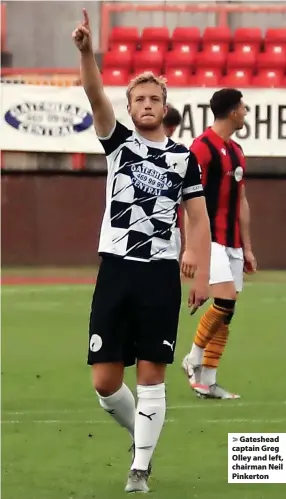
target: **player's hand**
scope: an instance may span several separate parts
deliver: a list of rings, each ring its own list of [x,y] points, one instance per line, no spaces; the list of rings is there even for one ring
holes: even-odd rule
[[[191,315],[194,315],[198,308],[204,304],[208,300],[210,291],[209,284],[209,276],[203,276],[197,275],[195,279],[194,285],[189,294],[188,306],[191,308]]]
[[[196,260],[194,252],[191,250],[185,250],[182,256],[181,267],[181,271],[183,275],[187,278],[193,278],[196,270]]]
[[[78,27],[73,31],[72,36],[76,46],[81,52],[91,52],[93,51],[92,46],[92,36],[91,29],[89,23],[89,18],[86,9],[83,9],[83,16],[84,18],[82,23],[80,23]]]
[[[250,274],[255,273],[257,269],[257,264],[256,259],[254,255],[251,250],[245,250],[244,253],[244,272]]]

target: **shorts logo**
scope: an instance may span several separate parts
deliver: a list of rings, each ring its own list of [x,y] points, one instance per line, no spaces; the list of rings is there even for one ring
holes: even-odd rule
[[[102,345],[102,338],[97,334],[93,334],[90,339],[90,350],[93,352],[97,352],[101,349]]]
[[[243,168],[240,166],[238,166],[235,170],[234,172],[234,176],[236,181],[239,182],[242,180],[243,176]]]
[[[165,340],[163,341],[163,345],[169,346],[172,351],[174,350],[174,346],[175,342],[174,340],[171,344],[169,341]]]

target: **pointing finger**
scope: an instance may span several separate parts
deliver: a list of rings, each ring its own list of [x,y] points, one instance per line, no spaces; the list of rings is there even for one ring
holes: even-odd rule
[[[89,17],[86,9],[84,7],[83,9],[84,25],[88,27],[89,25]]]

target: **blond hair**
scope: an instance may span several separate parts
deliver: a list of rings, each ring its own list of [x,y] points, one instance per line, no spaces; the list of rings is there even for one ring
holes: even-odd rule
[[[136,86],[141,84],[148,83],[154,83],[160,86],[161,90],[162,90],[163,100],[163,104],[166,105],[167,99],[167,91],[166,82],[167,80],[162,76],[156,77],[154,73],[150,71],[146,71],[138,75],[130,81],[130,82],[127,89],[126,94],[128,101],[129,102],[130,102],[131,92]]]

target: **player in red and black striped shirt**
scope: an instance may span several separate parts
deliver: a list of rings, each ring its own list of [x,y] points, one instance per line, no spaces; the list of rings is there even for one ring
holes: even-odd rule
[[[215,119],[214,124],[193,142],[191,149],[195,154],[201,167],[204,188],[212,235],[212,247],[210,277],[211,295],[215,301],[202,317],[199,323],[191,351],[183,360],[183,367],[188,376],[191,385],[199,395],[214,398],[240,398],[217,385],[216,380],[217,367],[227,342],[230,322],[234,313],[237,295],[242,290],[243,280],[243,269],[249,272],[256,272],[256,261],[252,252],[249,228],[249,209],[244,186],[245,159],[241,147],[230,136],[243,127],[246,111],[241,92],[235,89],[222,89],[214,93],[210,105]],[[191,234],[186,234],[186,250],[183,256],[183,266],[191,268],[195,260]]]

